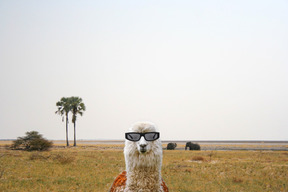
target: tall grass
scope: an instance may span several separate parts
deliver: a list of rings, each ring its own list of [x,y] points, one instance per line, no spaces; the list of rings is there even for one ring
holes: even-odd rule
[[[116,150],[108,146],[104,148],[97,146],[83,147],[73,148],[64,148],[54,149],[48,152],[35,153],[20,151],[13,151],[1,149],[0,160],[0,191],[17,191],[21,192],[48,191],[77,191],[82,192],[91,191],[100,192],[108,191],[114,179],[119,173],[125,169],[125,164],[122,150],[117,148]],[[221,151],[214,152],[208,151],[166,151],[165,149],[164,154],[162,170],[162,175],[171,192],[213,191],[288,191],[288,152]]]

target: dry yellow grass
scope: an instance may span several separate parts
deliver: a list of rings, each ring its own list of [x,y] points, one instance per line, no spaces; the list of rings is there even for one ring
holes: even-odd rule
[[[123,145],[114,145],[107,144],[103,145],[95,145],[66,148],[60,146],[48,152],[35,152],[13,151],[0,148],[0,191],[17,191],[21,192],[46,191],[81,191],[86,192],[88,191],[103,192],[108,190],[114,179],[119,173],[125,169],[125,163],[123,155]],[[173,192],[214,191],[288,191],[288,152],[238,151],[168,151],[164,150],[162,173],[163,177],[169,188]]]
[[[287,183],[288,179],[288,152],[263,152],[241,151],[225,151],[211,152],[207,151],[195,152],[182,152],[180,155],[178,151],[165,151],[162,171],[164,176],[166,175],[166,179],[169,186],[172,191],[243,191],[287,191],[288,189]]]

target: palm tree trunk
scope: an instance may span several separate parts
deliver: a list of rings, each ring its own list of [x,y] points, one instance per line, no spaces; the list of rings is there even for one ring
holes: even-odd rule
[[[74,146],[76,146],[76,120],[74,123]]]
[[[69,146],[68,135],[68,114],[66,114],[66,145]]]

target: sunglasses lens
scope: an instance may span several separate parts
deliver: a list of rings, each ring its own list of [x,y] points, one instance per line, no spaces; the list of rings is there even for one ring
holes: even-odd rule
[[[147,133],[144,135],[145,139],[145,140],[149,141],[153,141],[158,139],[159,137],[159,133]]]
[[[139,133],[126,133],[126,139],[132,141],[139,141],[141,136]]]

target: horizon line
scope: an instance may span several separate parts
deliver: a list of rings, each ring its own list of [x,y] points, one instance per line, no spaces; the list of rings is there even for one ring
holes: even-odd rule
[[[241,139],[229,140],[225,139],[221,140],[212,140],[206,139],[200,140],[194,139],[196,140],[180,139],[175,139],[177,140],[169,139],[161,140],[163,142],[202,142],[212,143],[215,142],[223,142],[227,143],[231,142],[236,143],[234,142],[249,143],[259,143],[263,142],[276,143],[288,143],[288,140],[276,140],[262,139],[264,140],[256,139],[247,139],[239,140]],[[126,140],[124,139],[78,139],[75,141],[86,141],[95,142],[99,141],[104,142],[112,142],[110,141],[119,142],[123,142]],[[47,140],[54,141],[67,141],[64,139],[49,139]],[[13,141],[18,139],[0,139],[0,141]],[[71,139],[67,140],[70,142],[70,141],[72,142],[75,140]]]

